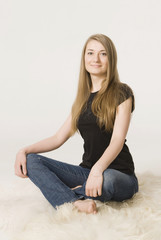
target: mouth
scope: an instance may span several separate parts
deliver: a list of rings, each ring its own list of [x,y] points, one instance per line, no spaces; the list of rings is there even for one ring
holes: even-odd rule
[[[101,65],[100,65],[99,65],[94,64],[90,66],[94,67],[101,67]]]

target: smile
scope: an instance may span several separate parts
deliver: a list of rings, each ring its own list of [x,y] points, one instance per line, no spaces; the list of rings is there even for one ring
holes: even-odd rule
[[[92,65],[90,66],[97,67],[101,67],[101,65]]]

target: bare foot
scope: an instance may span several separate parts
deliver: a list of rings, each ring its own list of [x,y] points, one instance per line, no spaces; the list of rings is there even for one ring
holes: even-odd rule
[[[77,211],[88,213],[92,213],[96,214],[97,213],[96,202],[95,204],[94,200],[90,199],[85,199],[87,200],[78,200],[73,203],[73,205],[79,210]]]
[[[73,188],[70,189],[72,190],[76,189],[83,186],[81,185],[79,185]]]

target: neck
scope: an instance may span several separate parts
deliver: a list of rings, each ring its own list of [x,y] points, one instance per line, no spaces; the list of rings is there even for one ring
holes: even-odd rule
[[[100,76],[91,75],[92,86],[91,91],[91,92],[95,92],[100,90],[101,88],[102,82],[105,78],[105,76],[100,77]]]

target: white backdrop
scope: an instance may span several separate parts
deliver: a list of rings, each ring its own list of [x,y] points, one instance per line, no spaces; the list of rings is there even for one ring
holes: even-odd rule
[[[102,33],[110,37],[113,41],[116,47],[118,55],[118,68],[121,81],[130,85],[134,91],[136,99],[136,107],[128,134],[127,143],[133,156],[137,172],[151,171],[157,175],[161,173],[160,141],[161,131],[161,115],[160,111],[161,101],[160,86],[161,76],[160,72],[161,54],[161,0],[102,0],[98,1],[92,0],[61,0],[57,1],[51,0],[0,0],[0,86],[0,142],[1,150],[0,169],[1,177],[14,177],[13,168],[16,152],[22,147],[34,143],[55,133],[65,120],[69,113],[76,94],[78,80],[80,60],[82,48],[86,40],[91,34]],[[59,149],[45,154],[59,160],[75,164],[80,164],[83,151],[83,141],[79,135],[75,135]]]

